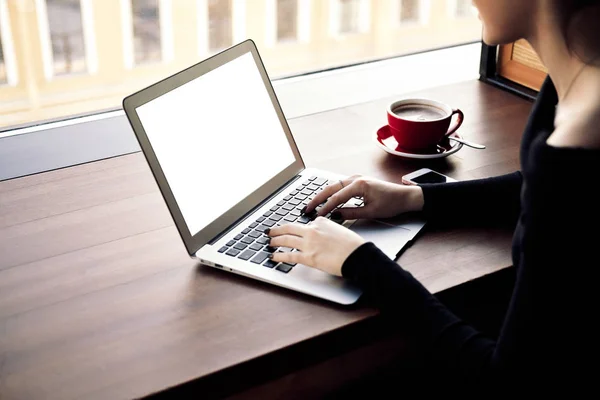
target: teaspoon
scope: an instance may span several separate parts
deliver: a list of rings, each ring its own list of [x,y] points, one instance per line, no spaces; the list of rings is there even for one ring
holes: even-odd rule
[[[459,142],[467,146],[477,149],[484,149],[487,147],[486,146],[468,141],[464,139],[451,136],[448,136],[447,138],[454,141]]]

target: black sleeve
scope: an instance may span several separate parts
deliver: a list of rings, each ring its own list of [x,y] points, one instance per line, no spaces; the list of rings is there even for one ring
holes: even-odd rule
[[[445,224],[470,224],[489,225],[500,224],[510,226],[514,226],[520,211],[520,194],[522,182],[522,173],[518,171],[513,173],[496,177],[467,181],[438,184],[423,184],[419,186],[423,189],[424,201],[424,207],[423,211],[428,221]]]
[[[433,354],[438,362],[448,365],[463,367],[460,369],[481,372],[489,366],[496,343],[484,337],[472,327],[466,324],[451,312],[442,304],[421,284],[409,273],[382,253],[374,244],[369,242],[356,249],[343,264],[342,271],[344,277],[358,283],[370,297],[375,306],[386,314],[395,316],[414,331],[419,338],[419,342]]]

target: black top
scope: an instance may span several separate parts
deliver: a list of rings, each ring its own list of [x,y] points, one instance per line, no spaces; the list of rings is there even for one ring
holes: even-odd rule
[[[548,78],[542,87],[523,136],[521,150],[521,171],[495,178],[452,183],[422,185],[425,200],[424,211],[429,221],[487,223],[516,223],[513,241],[513,262],[517,272],[517,278],[508,312],[499,337],[495,340],[486,338],[447,309],[415,279],[371,243],[364,244],[349,256],[342,268],[343,275],[361,285],[384,314],[394,313],[394,318],[407,322],[406,326],[413,327],[438,361],[456,371],[475,373],[494,371],[490,376],[499,376],[498,372],[514,374],[543,370],[545,380],[548,372],[560,374],[583,367],[582,360],[591,360],[590,369],[595,369],[598,335],[594,329],[598,302],[594,294],[596,271],[600,266],[597,256],[600,245],[600,196],[596,186],[600,172],[600,150],[552,147],[545,142],[554,129],[555,110],[558,99],[553,82]],[[452,205],[452,213],[447,213],[448,205]]]

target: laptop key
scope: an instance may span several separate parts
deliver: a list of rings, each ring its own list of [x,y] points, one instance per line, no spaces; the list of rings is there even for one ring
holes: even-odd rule
[[[301,211],[297,209],[294,209],[294,210],[290,212],[290,215],[297,217],[299,217],[301,215]]]
[[[274,253],[277,249],[277,248],[269,246],[265,247],[264,251],[268,253]]]
[[[307,189],[314,190],[312,191],[317,190],[321,187],[317,185],[316,185],[313,183],[312,183],[307,186]]]
[[[224,246],[222,247],[217,251],[220,253],[222,253],[230,249],[226,246]]]
[[[295,196],[295,198],[301,201],[302,201],[308,198],[309,197],[303,194],[299,194]]]
[[[305,190],[304,190],[301,192],[300,193],[308,197],[308,195],[309,197],[312,193],[313,192],[307,189]]]
[[[249,248],[252,250],[257,251],[261,250],[263,246],[262,245],[258,243],[256,243],[252,244]]]
[[[262,265],[266,267],[271,268],[275,267],[278,263],[273,261],[269,259],[262,264]]]
[[[306,224],[311,221],[311,219],[305,215],[303,215],[296,221],[303,224]]]
[[[225,246],[229,246],[229,247],[233,246],[236,242],[235,240],[231,240],[225,244],[227,245]]]
[[[259,238],[256,242],[262,245],[264,245],[268,243],[269,241],[269,239],[265,237],[261,237],[263,238]]]
[[[269,255],[269,253],[263,252],[259,252],[251,261],[252,263],[261,264],[266,260]]]
[[[280,219],[281,221],[282,216],[278,215],[272,215],[270,218],[269,216],[269,220],[271,220],[275,222],[279,221]]]
[[[268,211],[263,214],[264,217],[268,217],[272,215],[273,213],[272,211]]]
[[[247,244],[248,244],[248,245],[253,243],[254,242],[254,238],[247,236],[245,237],[241,240],[242,243]]]
[[[289,222],[292,223],[296,221],[297,217],[293,216],[294,215],[289,215],[284,218],[284,220]]]
[[[242,243],[237,243],[233,248],[242,251],[240,250],[244,250],[247,246],[246,244]]]
[[[243,234],[247,234],[252,231],[251,230],[250,228],[249,228],[247,228],[243,230],[242,233]]]
[[[284,273],[288,273],[291,269],[292,271],[293,266],[289,264],[285,263],[282,263],[278,266],[277,266],[276,270],[280,271]]]
[[[262,234],[262,233],[257,231],[253,231],[248,234],[248,236],[249,236],[255,239],[261,236]]]
[[[270,227],[263,225],[261,225],[257,227],[256,230],[262,233],[263,232]]]
[[[311,182],[315,180],[316,179],[318,178],[315,176],[310,176],[312,177],[308,178],[308,181],[312,181]]]
[[[291,204],[287,203],[289,204],[286,204],[281,208],[287,211],[290,211],[294,209],[295,207],[295,205]],[[298,204],[300,203],[298,200]]]
[[[235,236],[234,239],[235,241],[236,239],[236,241],[241,239],[242,237],[243,239],[243,235],[241,234],[239,234]]]
[[[278,206],[274,206],[269,210],[273,212],[278,211],[276,210],[280,207]]]
[[[237,257],[243,260],[248,260],[253,257],[256,253],[255,251],[251,250],[247,250]]]
[[[283,206],[287,200],[283,201],[285,200],[281,200],[281,201],[277,203],[277,206]]]
[[[292,196],[292,197],[297,195],[298,193],[298,191],[294,191],[292,192],[288,195]]]
[[[282,217],[288,214],[289,211],[282,208],[283,209],[279,209],[275,214],[275,215],[282,216]]]
[[[323,178],[319,178],[315,179],[312,183],[316,185],[320,186],[327,182],[327,180]]]
[[[259,223],[263,222],[266,218],[261,216],[262,217],[257,218],[256,222]]]
[[[233,257],[237,256],[240,252],[240,251],[235,249],[231,249],[224,254],[226,254],[230,256],[234,256]]]
[[[270,227],[273,227],[275,224],[277,222],[270,219],[267,220],[263,221],[263,225]]]
[[[258,225],[258,223],[254,222],[248,226],[250,227],[248,228],[256,228]]]
[[[290,199],[294,197],[290,195],[289,195],[285,197],[284,197],[283,201],[287,201],[286,202],[290,200]]]
[[[294,198],[295,199],[290,200],[286,206],[284,206],[284,208],[289,205],[296,206],[300,204],[301,202],[301,201]]]

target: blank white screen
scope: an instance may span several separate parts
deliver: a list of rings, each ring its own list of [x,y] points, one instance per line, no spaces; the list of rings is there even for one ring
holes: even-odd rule
[[[246,54],[137,108],[137,113],[191,234],[194,235],[294,162],[295,158],[251,53]]]

